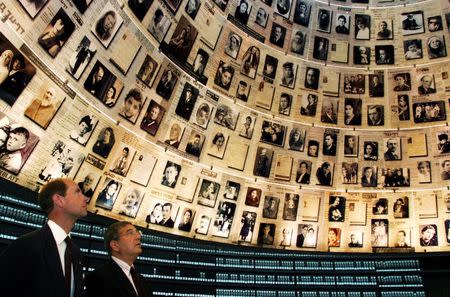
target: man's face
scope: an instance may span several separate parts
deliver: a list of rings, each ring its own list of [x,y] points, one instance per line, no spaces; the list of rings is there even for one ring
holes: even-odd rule
[[[386,54],[385,50],[380,50],[379,52],[380,58],[381,60],[385,60],[386,58]]]
[[[422,84],[424,88],[430,88],[432,83],[432,78],[429,76],[424,76],[422,79]]]
[[[282,36],[282,31],[280,27],[276,27],[275,30],[275,37],[276,39],[280,39]]]
[[[242,84],[239,84],[238,93],[241,94],[245,94],[246,88],[246,86]]]
[[[325,143],[327,146],[331,146],[333,144],[333,140],[331,136],[327,135],[325,138]]]
[[[306,76],[306,80],[309,85],[313,85],[315,81],[315,74],[313,69],[309,69]]]
[[[166,220],[170,218],[171,216],[171,206],[167,205],[163,206],[163,212],[162,210],[164,220]]]
[[[283,109],[288,107],[288,100],[287,98],[283,96],[283,97],[280,98],[280,107]]]
[[[102,80],[102,79],[104,75],[104,70],[102,68],[98,68],[98,69],[95,75],[95,79],[98,81]]]
[[[103,23],[105,31],[106,30],[111,30],[114,26],[116,21],[115,17],[110,14],[108,14],[105,18]]]
[[[345,18],[339,18],[338,21],[339,26],[341,27],[345,26],[346,22]]]
[[[380,119],[380,115],[376,108],[371,108],[373,109],[369,109],[369,118],[372,123],[377,123]]]
[[[387,24],[385,22],[381,22],[379,26],[381,31],[383,31],[387,29]]]
[[[265,13],[263,9],[260,8],[257,12],[257,14],[256,19],[261,22],[264,21],[265,17]]]
[[[399,231],[396,236],[397,240],[398,243],[402,243],[405,242],[405,235],[403,231]]]
[[[230,83],[232,78],[232,74],[228,71],[226,71],[222,73],[221,80],[223,86],[228,86]]]
[[[284,69],[283,67],[284,77],[289,78],[293,77],[293,69],[290,67],[285,67]]]
[[[158,118],[159,112],[159,108],[157,107],[153,107],[150,112],[150,117],[152,120],[156,120]]]
[[[350,237],[351,243],[355,243],[356,241],[355,235],[353,234],[352,233]]]
[[[87,175],[84,179],[83,183],[84,187],[88,188],[89,187],[91,186],[94,180],[92,176],[88,175]]]
[[[195,137],[193,142],[197,147],[200,143],[200,137]]]
[[[274,66],[273,65],[269,63],[270,64],[266,64],[266,73],[268,74],[272,74],[274,70]]]
[[[397,86],[400,86],[405,84],[405,80],[404,77],[400,76],[396,77],[395,79]]]
[[[124,109],[124,114],[127,118],[131,118],[135,116],[135,115],[139,113],[141,105],[140,101],[136,100],[134,97],[130,97],[126,99]]]
[[[266,225],[263,230],[264,234],[264,235],[268,235],[270,231],[270,226],[268,225]]]
[[[141,234],[137,230],[131,223],[127,225],[120,228],[118,232],[119,236],[118,240],[114,241],[117,243],[114,249],[119,255],[130,257],[130,256],[135,257],[139,256],[142,252],[141,243]]]
[[[12,68],[15,70],[18,70],[22,68],[23,66],[20,60],[19,59],[15,59],[13,62]]]
[[[177,177],[178,173],[177,169],[173,166],[169,166],[171,167],[166,168],[165,174],[167,181],[171,182],[175,181],[176,177]]]
[[[450,172],[450,161],[448,160],[444,162],[444,166],[442,167],[444,167],[444,171],[448,173]]]
[[[9,152],[13,152],[24,148],[26,145],[27,140],[24,134],[22,133],[10,133],[8,139],[6,143],[6,148]]]
[[[387,145],[388,151],[393,152],[395,152],[397,148],[397,144],[395,140],[388,140]]]
[[[302,174],[307,172],[307,168],[306,164],[302,163],[300,166],[300,171]]]
[[[367,168],[365,173],[366,177],[368,177],[372,176],[372,172],[373,174],[372,168]]]
[[[53,95],[53,90],[49,89],[44,93],[43,98],[45,99],[43,100],[51,101],[53,97],[54,93]]]
[[[87,133],[89,129],[88,125],[84,122],[81,122],[79,126],[79,134],[80,136],[84,136]]]
[[[77,219],[75,218],[83,217],[87,215],[87,197],[84,196],[78,186],[74,181],[70,180],[63,180],[67,187],[66,193],[62,201],[62,207],[65,214],[71,217]]]

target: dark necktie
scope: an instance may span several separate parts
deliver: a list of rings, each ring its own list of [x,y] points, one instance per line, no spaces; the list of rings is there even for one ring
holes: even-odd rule
[[[66,248],[65,251],[64,256],[65,274],[64,272],[65,281],[67,296],[70,297],[71,295],[71,276],[72,256],[72,243],[71,239],[68,235],[65,240],[66,244]]]
[[[139,278],[138,274],[134,268],[135,267],[131,267],[130,270],[131,275],[139,297],[144,297],[143,289]]]

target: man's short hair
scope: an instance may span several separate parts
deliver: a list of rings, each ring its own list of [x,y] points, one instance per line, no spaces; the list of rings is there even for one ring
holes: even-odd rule
[[[53,200],[53,196],[56,194],[63,196],[65,196],[68,188],[64,178],[59,178],[58,179],[54,179],[43,186],[38,195],[38,201],[41,208],[47,215],[53,210],[54,205]]]
[[[172,204],[168,202],[164,204],[163,207],[163,208],[167,206],[171,208],[170,209],[172,208]]]
[[[438,140],[441,140],[439,141],[444,140],[448,140],[448,135],[444,133],[443,134],[439,134],[438,136]]]
[[[399,230],[398,233],[403,233],[403,234],[406,238],[406,232],[403,230]]]
[[[142,101],[142,95],[141,93],[138,89],[134,88],[130,90],[126,96],[125,101],[132,97],[133,98],[137,101]]]
[[[9,131],[10,134],[22,134],[25,138],[26,141],[28,141],[30,134],[30,133],[26,128],[22,127],[18,127]]]
[[[133,225],[129,222],[125,221],[121,221],[113,223],[109,226],[104,235],[104,241],[105,247],[109,255],[111,255],[112,250],[110,246],[110,242],[114,240],[118,241],[119,237],[119,230],[128,225]]]
[[[345,17],[346,16],[340,15],[338,18],[338,20],[342,19],[346,22],[347,21]]]

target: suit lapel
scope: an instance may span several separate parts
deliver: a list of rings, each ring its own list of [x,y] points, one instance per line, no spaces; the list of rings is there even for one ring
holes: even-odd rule
[[[42,230],[44,238],[43,249],[44,256],[44,260],[49,272],[49,277],[53,279],[53,285],[54,291],[56,296],[61,296],[65,295],[64,275],[62,269],[61,261],[59,255],[55,240],[51,231],[47,223]]]
[[[112,267],[114,271],[114,275],[117,281],[118,286],[125,290],[126,291],[128,296],[138,297],[136,292],[133,286],[130,282],[130,281],[123,271],[114,260],[110,259],[110,264]]]

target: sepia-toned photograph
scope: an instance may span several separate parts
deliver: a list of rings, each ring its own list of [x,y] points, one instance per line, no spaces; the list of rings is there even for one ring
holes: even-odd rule
[[[77,81],[79,79],[97,51],[97,47],[88,37],[84,36],[83,38],[72,55],[69,59],[68,64],[65,70],[74,77]]]
[[[119,212],[117,212],[121,215],[124,215],[131,218],[135,218],[142,202],[145,193],[141,190],[135,187],[129,187],[129,189],[125,191],[122,191],[123,195],[122,201],[120,205]]]
[[[298,229],[296,241],[296,246],[299,247],[306,247],[315,248],[317,244],[318,228],[318,227],[311,224],[298,224]]]
[[[87,199],[88,204],[92,198],[101,178],[101,172],[96,168],[85,161],[80,168],[74,180],[79,187],[82,193]]]
[[[214,118],[214,123],[215,123],[232,130],[235,130],[239,113],[238,111],[224,104],[219,104],[217,107],[216,112]]]
[[[123,88],[123,83],[107,68],[99,61],[97,61],[86,79],[84,83],[84,88],[91,94],[101,101],[105,105],[109,108],[113,107],[116,103],[119,96]]]
[[[179,174],[182,168],[181,165],[175,163],[170,161],[167,161],[163,174],[161,182],[161,185],[163,185],[170,188],[175,188],[176,185],[178,180]]]
[[[337,144],[337,131],[330,130],[326,129],[323,138],[323,146],[322,150],[324,155],[332,156],[336,156]]]
[[[393,199],[395,200],[393,204],[393,214],[394,218],[409,218],[409,198],[406,196],[404,196],[399,198]]]
[[[77,124],[69,133],[69,137],[77,142],[82,145],[85,146],[89,140],[98,122],[98,119],[93,115],[81,115],[81,116],[77,122]]]
[[[258,147],[257,150],[255,158],[253,173],[255,176],[268,177],[269,177],[270,173],[271,166],[273,154],[273,150],[266,148],[262,147]]]
[[[341,239],[341,229],[339,228],[329,228],[328,231],[328,247],[340,247]]]
[[[158,130],[165,113],[165,108],[152,99],[144,116],[140,125],[140,128],[147,132],[151,135],[155,136]]]
[[[139,69],[137,74],[136,75],[143,83],[149,87],[151,87],[158,71],[158,63],[148,54],[147,54]]]
[[[173,59],[181,63],[185,63],[188,57],[198,34],[197,29],[189,21],[184,15],[181,15],[178,23],[168,44],[166,45],[161,44],[163,51],[169,55]]]
[[[275,232],[276,226],[275,224],[264,223],[260,223],[260,225],[258,235],[257,243],[261,245],[273,245],[274,241]]]
[[[115,136],[113,128],[109,127],[106,127],[101,129],[97,137],[97,139],[95,143],[92,148],[92,151],[97,154],[104,158],[108,157],[111,150],[115,143]]]
[[[428,51],[428,58],[433,59],[447,56],[447,54],[444,36],[433,36],[428,38],[426,42]]]
[[[415,12],[402,13],[401,15],[402,29],[402,34],[404,35],[408,35],[424,33],[425,31],[424,27],[424,23],[423,12],[421,11],[413,11]]]
[[[56,14],[50,22],[39,36],[38,38],[38,42],[45,51],[53,58],[58,54],[61,49],[65,44],[75,29],[75,25],[65,11],[61,8]]]
[[[202,215],[195,229],[195,233],[205,235],[209,232],[208,231],[211,219],[210,217],[206,215]]]
[[[209,123],[211,117],[211,113],[212,113],[214,108],[213,105],[206,101],[202,99],[200,99],[198,104],[195,107],[193,114],[195,114],[195,119],[193,119],[194,124],[195,124],[204,129],[206,129]]]
[[[391,20],[382,20],[377,23],[376,28],[377,31],[376,36],[377,40],[388,40],[393,39],[393,21]]]
[[[283,220],[294,221],[296,221],[297,217],[297,213],[299,204],[299,195],[297,194],[291,193],[285,193],[285,198],[283,212]]]
[[[338,117],[337,119],[337,117],[339,104],[338,100],[330,98],[326,97],[328,98],[323,98],[321,114],[321,122],[324,123],[333,124],[337,124]]]
[[[246,81],[240,80],[242,81],[239,81],[236,92],[236,98],[245,102],[247,102],[248,101],[251,88],[251,84],[250,86]]]
[[[374,161],[378,160],[378,143],[373,141],[364,141],[363,152],[364,161],[365,160],[370,161]]]
[[[403,41],[404,54],[405,60],[410,60],[419,59],[423,57],[422,42],[420,39],[414,39],[410,40],[407,40]]]
[[[199,93],[199,90],[190,84],[191,83],[186,82],[185,84],[177,105],[175,111],[176,114],[184,119],[184,120],[189,121],[190,118]]]
[[[344,222],[345,220],[345,210],[346,198],[341,196],[330,196],[329,199],[329,205],[328,218],[329,222]]]
[[[121,107],[119,109],[118,114],[130,122],[135,124],[140,114],[142,109],[146,102],[147,98],[143,96],[142,91],[135,87],[129,90],[125,97]]]
[[[371,49],[370,47],[360,46],[354,46],[353,49],[353,63],[356,65],[369,65],[371,60]]]
[[[78,170],[85,157],[78,149],[67,144],[60,140],[58,140],[51,149],[50,154],[50,158],[41,170],[38,172],[39,182],[46,182],[58,178],[73,178]],[[16,154],[4,155],[4,157],[0,159],[0,166],[6,169],[6,164],[2,164],[3,158],[7,158],[12,164],[16,164],[17,169],[18,160],[20,160],[16,155],[19,151],[15,151]],[[14,139],[14,143],[17,147],[25,137],[26,133],[22,131],[22,138]],[[27,144],[33,138],[29,137]],[[22,165],[25,160],[22,158]],[[10,171],[14,172],[12,168]],[[10,136],[12,131],[10,131]],[[33,146],[36,144],[36,141]],[[8,146],[8,139],[7,144]]]
[[[107,49],[111,43],[111,42],[121,26],[123,22],[123,20],[119,13],[118,13],[110,2],[107,2],[103,9],[99,15],[100,17],[93,22],[93,26],[91,28],[92,33],[96,36],[102,45]]]
[[[299,30],[292,32],[290,44],[290,48],[289,48],[292,53],[300,55],[303,55],[307,37],[306,33],[305,33],[300,30]]]
[[[241,118],[239,128],[238,126],[239,136],[249,139],[253,138],[252,137],[255,125],[256,117],[248,114],[246,115],[242,115]]]
[[[230,64],[228,64],[225,62],[221,60],[219,63],[219,65],[215,75],[214,80],[215,85],[216,85],[221,88],[228,91],[230,88],[233,78],[235,71],[234,67]]]
[[[358,167],[358,163],[354,162],[350,163],[348,162],[344,162],[342,163],[341,174],[341,179],[343,184],[357,184]]]
[[[360,40],[370,40],[370,35],[371,19],[370,15],[356,14],[355,15],[355,39]]]
[[[224,238],[228,238],[230,233],[235,214],[236,204],[226,201],[220,201],[214,220],[213,225],[211,229],[211,235]]]
[[[319,185],[328,186],[332,186],[333,184],[333,176],[334,164],[330,162],[322,162],[318,167],[316,172],[317,184]]]
[[[333,12],[330,10],[319,8],[318,13],[316,27],[317,30],[323,32],[330,33],[331,29],[332,20],[332,16]]]
[[[169,17],[167,12],[163,10],[163,8],[157,3],[152,17],[150,23],[147,28],[147,29],[154,38],[160,43],[163,41],[169,29],[172,24]]]
[[[234,59],[236,59],[238,55],[242,41],[242,37],[233,32],[230,32],[226,41],[226,43],[224,47],[224,52],[229,56]]]
[[[241,185],[242,184],[233,181],[227,180],[224,191],[223,197],[226,199],[235,200],[235,202],[238,198],[240,193]]]
[[[36,73],[36,69],[23,54],[21,54],[17,48],[0,32],[0,53],[1,51],[0,60],[0,99],[7,103],[10,106],[14,104],[17,99]]]
[[[122,183],[118,181],[108,177],[106,177],[101,188],[102,189],[99,193],[96,200],[95,205],[97,207],[99,207],[108,210],[112,210],[122,186]]]
[[[294,23],[307,27],[309,26],[310,16],[312,8],[312,3],[308,0],[297,0],[295,6],[295,10],[293,19]]]
[[[252,239],[257,216],[256,212],[244,211],[243,211],[241,219],[241,225],[239,235],[239,240],[242,241],[250,243]]]
[[[350,15],[348,14],[338,13],[336,14],[336,18],[335,25],[336,23],[335,32],[339,34],[344,34],[348,35],[350,31],[350,29],[349,29],[351,24],[350,21]]]
[[[287,32],[286,28],[281,25],[276,23],[272,23],[272,27],[269,40],[270,43],[276,46],[283,48],[286,36],[286,32]]]
[[[414,122],[417,123],[431,122],[440,121],[446,121],[445,105],[445,101],[428,101],[426,102],[421,102],[413,103]]]
[[[185,208],[183,209],[179,218],[179,222],[177,226],[179,231],[190,232],[192,227],[192,226],[195,216],[196,211],[194,209],[185,207],[187,208]]]
[[[369,74],[369,96],[372,97],[384,97],[384,73],[382,72],[375,72],[377,73]]]
[[[263,142],[278,146],[284,146],[285,135],[286,133],[287,127],[277,123],[266,120],[265,119],[262,123],[261,132],[261,139],[260,137],[261,142]]]
[[[362,171],[361,184],[364,187],[376,187],[377,185],[377,167],[375,166],[370,166],[368,167],[364,167]]]
[[[205,136],[198,132],[194,130],[193,129],[188,137],[188,142],[185,149],[185,152],[195,157],[200,157],[200,155],[205,140]]]
[[[410,185],[410,176],[409,169],[407,168],[383,168],[382,170],[382,174],[383,186],[386,187],[409,187]]]
[[[116,151],[115,157],[113,158],[113,162],[110,167],[110,171],[114,173],[118,174],[124,177],[126,177],[136,152],[136,149],[124,143],[120,143],[120,149]]]
[[[174,89],[179,77],[179,74],[171,67],[167,67],[164,71],[160,79],[156,88],[156,93],[162,97],[163,99],[168,100],[170,99]]]
[[[275,0],[276,3],[274,7],[274,12],[287,19],[289,19],[290,14],[292,6],[292,0]]]
[[[395,63],[395,59],[394,54],[395,53],[393,45],[376,45],[375,48],[375,60],[377,65],[382,65],[391,64],[391,65]]]
[[[176,121],[177,120],[172,120],[169,125],[170,129],[167,130],[165,138],[164,143],[176,149],[178,148],[181,140],[182,135],[183,135],[186,125]]]
[[[371,243],[372,247],[386,247],[388,246],[389,230],[389,223],[387,219],[371,219]]]
[[[302,95],[302,101],[300,109],[300,113],[301,115],[310,116],[312,117],[316,115],[318,101],[318,97],[316,94],[308,93],[310,94],[306,93]]]
[[[384,106],[382,105],[368,105],[367,108],[367,122],[369,126],[384,126]]]
[[[420,231],[419,237],[420,241],[420,245],[425,247],[430,246],[437,246],[438,244],[438,233],[437,226],[434,224],[429,224],[427,225],[420,225],[419,228],[419,233]]]
[[[308,67],[307,66],[305,74],[304,87],[308,89],[310,89],[317,90],[319,85],[320,70],[316,68]]]
[[[319,60],[326,61],[328,56],[329,40],[326,38],[325,38],[317,36],[314,37],[313,54],[313,58]]]
[[[218,194],[220,190],[220,184],[206,179],[203,179],[200,185],[199,191],[198,194],[198,204],[210,207],[214,207]]]
[[[220,159],[223,159],[229,137],[229,134],[224,131],[221,130],[223,129],[220,129],[210,135],[214,135],[210,141],[209,146],[205,149],[207,150],[207,154]]]
[[[256,13],[255,22],[255,23],[263,28],[266,28],[269,17],[269,15],[266,9],[263,8],[265,7],[259,7]]]

